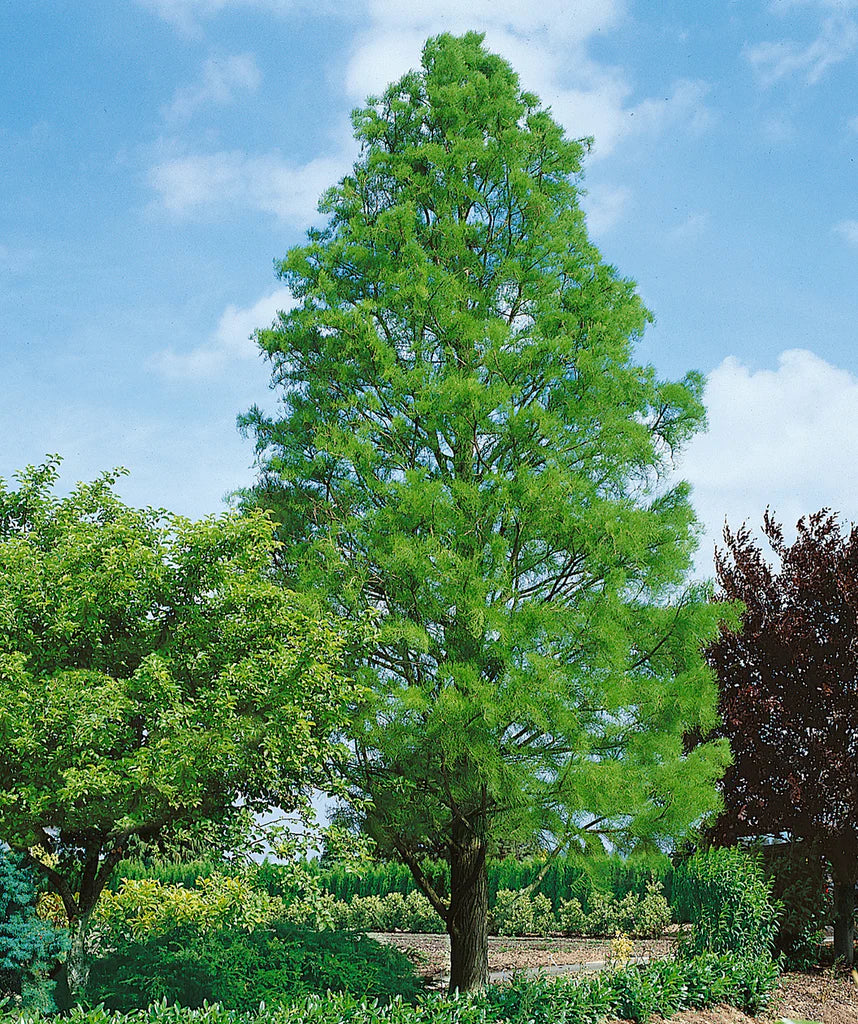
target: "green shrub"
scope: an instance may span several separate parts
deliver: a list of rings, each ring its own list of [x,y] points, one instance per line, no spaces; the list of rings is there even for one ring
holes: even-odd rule
[[[686,960],[667,960],[594,975],[555,979],[515,977],[509,985],[495,986],[480,994],[449,999],[438,995],[423,995],[414,1006],[396,997],[384,1004],[351,995],[299,996],[287,1004],[256,1006],[241,1015],[221,1005],[207,1005],[198,1010],[184,1009],[162,1002],[123,1018],[101,1008],[89,1011],[72,1009],[65,1024],[548,1024],[596,1024],[616,1016],[645,1023],[655,1012],[667,1017],[680,1010],[701,1008],[719,1003],[729,1003],[752,1014],[764,1009],[777,978],[777,967],[770,958],[743,958],[734,954],[709,954]],[[47,1019],[35,1013],[18,1020],[20,1024],[47,1024]],[[0,1017],[1,1024],[12,1024],[14,1017]]]
[[[105,928],[112,939],[144,938],[150,935],[164,933],[178,926],[190,925],[202,930],[207,929],[238,928],[248,930],[284,916],[285,902],[255,887],[249,879],[238,875],[213,874],[198,877],[193,888],[147,879],[124,880],[117,891],[104,891],[94,913],[94,923]]]
[[[638,937],[647,937],[656,938],[662,936],[671,922],[671,910],[663,888],[662,884],[652,877],[647,884],[644,895],[639,899],[635,911],[633,925],[629,930],[629,934]]]
[[[612,935],[621,930],[618,902],[610,893],[595,891],[590,898],[590,907],[586,922],[586,934],[600,936]]]
[[[570,900],[563,900],[558,911],[558,922],[559,928],[563,933],[573,935],[583,935],[587,933],[588,920],[579,899],[574,898]]]
[[[402,931],[422,933],[442,933],[445,929],[444,924],[425,896],[417,892],[412,892],[405,896],[399,893],[390,893],[385,896],[354,896],[348,903],[336,900],[326,894],[319,898],[315,911],[315,917],[309,913],[298,916],[292,906],[287,909],[286,917],[297,923],[319,928],[322,920],[331,922],[320,926],[356,931]]]
[[[534,895],[524,892],[516,892],[509,890],[500,890],[497,895],[492,917],[493,928],[499,936],[541,935],[545,936],[556,929],[556,923],[550,901],[544,894],[538,893]]]
[[[159,860],[152,861],[135,858],[120,861],[116,868],[108,885],[111,890],[117,890],[124,880],[154,879],[166,885],[181,885],[187,888],[193,888],[199,879],[219,874],[229,874],[233,873],[225,863],[221,861],[198,859],[185,861]]]
[[[408,958],[395,949],[354,933],[312,931],[277,921],[270,926],[247,932],[234,929],[202,930],[186,925],[148,938],[120,943],[112,953],[96,961],[92,966],[87,997],[92,1004],[102,1003],[109,1009],[128,1011],[143,1008],[160,999],[187,1007],[200,1007],[205,1002],[217,1002],[232,1010],[251,1011],[262,1002],[271,1005],[292,1001],[309,993],[344,992],[364,998],[384,999],[397,995],[413,1000],[420,986]]]
[[[775,950],[784,955],[786,964],[795,969],[806,969],[818,962],[824,927],[834,917],[831,896],[826,886],[827,866],[824,858],[812,844],[797,842],[786,845],[763,847],[761,851],[766,876],[772,883],[773,896],[783,907],[775,943]]]
[[[37,892],[32,872],[24,866],[23,858],[0,848],[0,997],[11,994],[20,1004],[48,1009],[53,1007],[51,995],[52,984],[48,979],[48,971],[68,949],[67,933],[36,916]]]
[[[674,891],[678,893],[693,926],[691,932],[683,941],[683,949],[687,954],[736,952],[752,958],[771,954],[777,931],[779,908],[771,899],[771,885],[765,878],[760,859],[734,848],[723,848],[697,853],[684,864],[674,880]]]

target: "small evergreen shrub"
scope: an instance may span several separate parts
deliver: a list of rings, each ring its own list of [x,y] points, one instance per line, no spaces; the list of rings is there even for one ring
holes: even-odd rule
[[[620,899],[609,893],[594,891],[589,896],[589,913],[585,912],[580,900],[576,899],[562,901],[557,917],[557,924],[563,933],[591,936],[610,936],[622,932],[637,938],[661,936],[671,920],[671,912],[660,883],[651,878],[642,897],[630,892]]]
[[[508,936],[537,935],[545,936],[556,929],[556,923],[550,901],[544,894],[538,893],[534,895],[524,892],[516,892],[509,890],[502,890],[498,892],[493,913],[493,925],[497,935]]]
[[[36,915],[37,891],[32,871],[26,868],[21,857],[0,849],[0,996],[14,996],[20,1004],[48,1009],[53,1008],[51,993],[53,986],[48,979],[48,972],[68,949],[67,932],[40,918]]]

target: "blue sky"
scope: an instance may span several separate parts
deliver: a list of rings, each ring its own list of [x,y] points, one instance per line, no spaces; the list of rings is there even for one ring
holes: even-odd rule
[[[858,0],[714,0],[706,4],[618,0],[242,0],[29,0],[0,5],[0,394],[0,476],[59,451],[67,483],[120,464],[132,471],[120,488],[126,499],[197,516],[221,509],[224,492],[252,481],[252,448],[235,431],[235,415],[253,403],[272,406],[267,370],[247,336],[288,301],[271,268],[314,220],[316,199],[354,160],[348,111],[418,61],[422,40],[438,31],[484,30],[491,48],[505,55],[574,136],[595,136],[586,176],[589,229],[607,258],[635,280],[657,319],[639,353],[669,376],[697,367],[709,376],[710,432],[693,443],[683,464],[707,531],[700,558],[706,563],[723,519],[758,521],[768,503],[789,522],[826,504],[858,521],[858,357],[855,344],[858,303]]]

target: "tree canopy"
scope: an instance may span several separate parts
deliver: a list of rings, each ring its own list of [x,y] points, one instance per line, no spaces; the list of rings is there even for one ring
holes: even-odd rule
[[[608,834],[616,844],[678,832],[716,804],[714,784],[728,758],[725,742],[683,752],[683,731],[714,725],[716,693],[699,646],[715,634],[717,615],[702,588],[682,585],[698,532],[686,484],[671,482],[672,458],[704,422],[701,375],[666,382],[632,356],[650,317],[632,283],[605,262],[589,239],[579,197],[584,142],[570,139],[507,65],[474,34],[428,40],[420,67],[353,115],[361,159],[320,201],[328,220],[278,265],[298,304],[257,336],[283,404],[281,416],[250,410],[239,422],[256,440],[261,477],[245,504],[274,510],[284,544],[275,557],[290,586],[315,596],[322,607],[354,621],[371,610],[379,620],[379,639],[359,669],[373,696],[354,713],[349,779],[353,794],[373,801],[361,822],[383,849],[404,858],[446,922],[452,939],[453,988],[478,986],[486,977],[485,857],[499,842],[561,845],[587,833]],[[449,857],[453,880],[449,902],[420,875],[419,859],[427,851]]]
[[[788,544],[782,526],[767,511],[762,530],[778,563],[770,566],[761,545],[745,525],[736,531],[725,528],[725,548],[715,556],[721,598],[745,603],[740,628],[727,628],[709,649],[707,658],[719,677],[722,724],[716,734],[730,740],[734,760],[723,780],[724,809],[715,826],[716,837],[726,843],[741,837],[784,836],[810,841],[823,850],[834,875],[837,905],[835,925],[837,953],[851,962],[853,894],[858,877],[858,782],[854,769],[858,755],[858,529],[842,530],[837,516],[825,509],[798,521],[796,539]]]
[[[132,836],[151,837],[167,826],[199,820],[226,821],[235,815],[276,806],[294,809],[303,789],[317,782],[334,751],[330,736],[343,722],[345,681],[340,668],[355,631],[306,616],[272,576],[273,527],[263,514],[229,514],[194,522],[156,510],[128,508],[113,491],[116,474],[108,473],[60,498],[53,493],[58,467],[50,462],[19,474],[14,490],[0,481],[0,825],[0,841],[29,854],[61,898],[71,925],[82,927]]]

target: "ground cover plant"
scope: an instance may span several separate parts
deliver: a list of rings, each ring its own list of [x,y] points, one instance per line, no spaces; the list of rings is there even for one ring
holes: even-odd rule
[[[511,985],[490,986],[484,993],[450,997],[424,996],[413,1002],[396,998],[385,1004],[346,994],[300,997],[288,1004],[270,1004],[239,1013],[220,1004],[203,1005],[198,1011],[163,1002],[127,1014],[113,1013],[102,1007],[91,1010],[72,1008],[65,1018],[71,1024],[269,1024],[430,1024],[595,1024],[614,1016],[646,1023],[655,1013],[669,1016],[679,1010],[726,1003],[755,1014],[767,1005],[778,972],[771,959],[742,958],[732,954],[708,954],[700,957],[621,968],[605,974],[565,979],[515,979]],[[0,1020],[7,1024],[39,1024],[47,1019],[36,1013],[0,1012]]]
[[[603,833],[631,849],[645,837],[672,837],[716,805],[714,783],[729,759],[726,742],[684,748],[683,734],[715,725],[716,692],[699,650],[731,609],[709,603],[705,588],[685,583],[697,532],[686,484],[667,485],[671,460],[704,422],[701,374],[669,382],[634,360],[633,348],[651,318],[632,285],[604,260],[588,237],[579,201],[584,141],[570,140],[509,67],[472,34],[429,39],[420,65],[353,116],[361,154],[352,171],[325,193],[320,208],[328,220],[282,260],[278,271],[297,303],[257,336],[282,405],[274,418],[254,408],[241,421],[256,442],[261,477],[243,503],[273,510],[284,545],[275,560],[285,579],[325,610],[359,622],[370,609],[378,618],[378,640],[353,668],[370,693],[354,710],[347,777],[358,823],[384,854],[406,862],[450,934],[453,988],[479,988],[487,980],[488,858],[500,849]],[[438,892],[420,865],[427,854],[449,863],[449,895]]]

